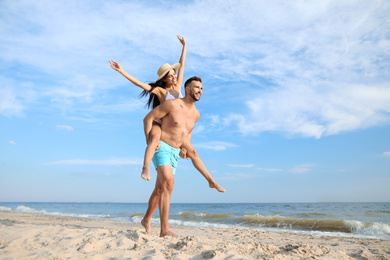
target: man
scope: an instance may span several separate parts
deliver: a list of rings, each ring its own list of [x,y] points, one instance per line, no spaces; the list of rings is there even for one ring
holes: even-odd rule
[[[210,188],[214,188],[221,192],[227,191],[220,187],[211,176],[190,143],[192,130],[200,115],[194,103],[200,99],[203,89],[202,83],[200,78],[195,76],[189,79],[185,82],[185,97],[173,100],[168,100],[151,111],[144,119],[144,129],[147,140],[149,140],[148,135],[152,127],[153,121],[162,117],[162,131],[160,139],[160,148],[156,151],[152,161],[156,167],[157,175],[155,188],[150,198],[147,211],[141,223],[149,234],[151,228],[150,221],[155,210],[159,207],[161,229],[160,236],[169,236],[178,237],[175,233],[171,232],[168,224],[170,201],[174,185],[174,176],[179,158],[180,147],[185,147],[188,151],[187,155],[192,161],[197,170],[207,179]]]

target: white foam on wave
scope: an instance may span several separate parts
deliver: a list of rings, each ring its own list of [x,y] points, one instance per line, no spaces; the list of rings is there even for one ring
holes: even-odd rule
[[[201,227],[220,228],[230,228],[234,226],[223,224],[213,223],[203,222],[205,221],[200,222],[194,221],[186,221],[171,219],[169,219],[168,223],[171,225],[189,226],[194,227]],[[134,216],[130,218],[132,222],[139,222],[142,220],[142,216]],[[159,218],[152,218],[151,221],[152,224],[160,224],[160,222]]]
[[[0,206],[0,211],[12,211],[12,209],[7,207]]]
[[[48,212],[44,210],[39,210],[32,208],[24,206],[18,206],[15,210],[15,212],[26,213],[43,214],[48,214]]]
[[[23,213],[42,214],[45,215],[62,216],[71,217],[92,218],[109,218],[112,216],[108,215],[104,215],[88,214],[79,214],[67,213],[53,212],[49,212],[45,210],[40,210],[24,206],[19,206],[13,211]]]
[[[201,227],[220,228],[230,228],[233,226],[225,224],[211,223],[203,221],[201,222],[191,221],[173,220],[169,220],[169,223],[173,225],[190,226],[197,227]]]
[[[345,224],[351,228],[351,233],[357,234],[370,235],[390,235],[390,225],[386,223],[379,222],[369,223],[365,223],[358,221],[348,220],[344,220]]]
[[[182,211],[178,213],[179,216],[183,216],[190,215],[198,217],[203,217],[207,216],[207,213],[190,212],[188,212],[184,211]]]

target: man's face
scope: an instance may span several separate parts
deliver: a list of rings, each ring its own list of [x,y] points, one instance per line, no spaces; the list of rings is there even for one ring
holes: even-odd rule
[[[194,101],[199,101],[200,98],[203,92],[203,87],[201,82],[197,81],[192,81],[191,84],[190,89],[189,87],[190,92],[190,96],[192,97]]]

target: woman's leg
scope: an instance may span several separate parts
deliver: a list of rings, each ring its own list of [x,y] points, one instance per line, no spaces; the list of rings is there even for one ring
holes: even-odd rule
[[[158,147],[160,138],[161,136],[161,127],[158,123],[153,123],[153,125],[149,135],[149,141],[147,146],[145,150],[144,161],[141,176],[143,179],[149,181],[150,179],[150,163],[152,159],[157,147]]]

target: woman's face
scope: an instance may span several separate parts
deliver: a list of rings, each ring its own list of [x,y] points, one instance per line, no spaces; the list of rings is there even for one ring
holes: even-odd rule
[[[165,78],[165,81],[167,86],[176,85],[177,81],[177,77],[176,73],[172,68],[168,73]]]

